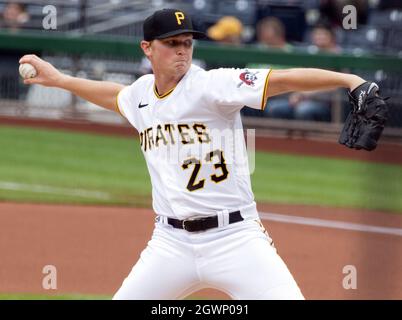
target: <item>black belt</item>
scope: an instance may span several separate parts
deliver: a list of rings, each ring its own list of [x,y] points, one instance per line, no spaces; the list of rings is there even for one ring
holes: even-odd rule
[[[218,216],[210,216],[212,217],[197,218],[193,218],[181,220],[170,218],[167,219],[168,224],[169,224],[175,228],[182,229],[187,230],[185,231],[191,232],[204,231],[209,229],[218,227]],[[240,211],[229,212],[229,224],[230,224],[244,220],[241,215]]]

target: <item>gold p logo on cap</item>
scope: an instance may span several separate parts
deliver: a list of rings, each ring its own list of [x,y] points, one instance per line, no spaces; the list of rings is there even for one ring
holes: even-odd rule
[[[175,14],[178,25],[180,25],[183,23],[180,21],[185,19],[184,13],[179,11],[178,11],[176,12],[175,13]]]

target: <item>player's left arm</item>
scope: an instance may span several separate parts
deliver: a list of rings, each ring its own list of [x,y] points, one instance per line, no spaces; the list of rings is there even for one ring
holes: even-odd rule
[[[303,91],[326,90],[334,89],[342,87],[352,90],[366,81],[357,75],[337,72],[327,70],[311,68],[292,68],[294,69],[273,70],[269,76],[269,79],[267,91],[267,97],[271,97],[277,95],[289,92],[298,91]]]
[[[324,90],[333,89],[341,87],[349,89],[349,100],[351,104],[351,110],[345,122],[340,135],[339,142],[350,148],[358,149],[364,149],[370,151],[374,150],[377,146],[378,141],[381,136],[387,120],[389,116],[389,109],[385,99],[379,95],[379,88],[377,84],[372,82],[366,81],[356,75],[336,72],[326,70],[309,68],[295,68],[297,69],[280,70],[272,71],[268,77],[267,94],[268,97],[292,91],[301,91]]]

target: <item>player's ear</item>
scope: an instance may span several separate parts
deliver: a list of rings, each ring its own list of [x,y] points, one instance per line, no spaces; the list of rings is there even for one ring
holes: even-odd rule
[[[151,42],[143,40],[144,41],[141,41],[140,45],[145,55],[149,58],[149,57],[151,54],[151,50],[152,50],[151,46]]]

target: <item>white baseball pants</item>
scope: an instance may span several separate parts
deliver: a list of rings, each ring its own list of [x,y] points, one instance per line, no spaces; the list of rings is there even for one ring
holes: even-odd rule
[[[202,232],[191,233],[160,222],[156,223],[152,238],[141,254],[140,258],[113,298],[117,300],[126,299],[156,300],[175,299],[181,299],[194,292],[204,288],[214,288],[226,293],[233,299],[305,299],[289,270],[272,245],[272,241],[263,227],[259,220],[246,220],[222,227],[212,229]]]

